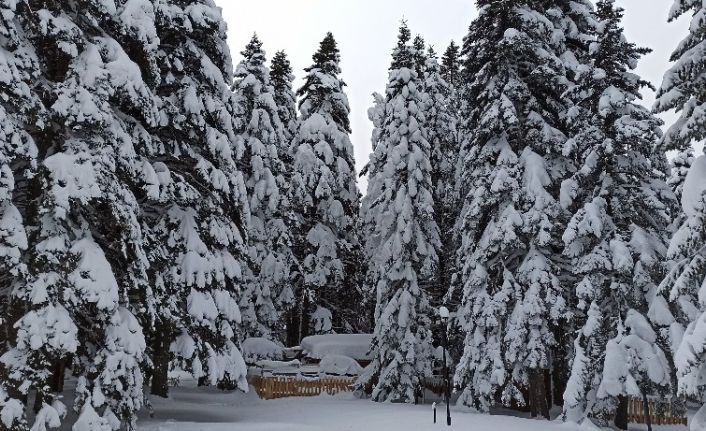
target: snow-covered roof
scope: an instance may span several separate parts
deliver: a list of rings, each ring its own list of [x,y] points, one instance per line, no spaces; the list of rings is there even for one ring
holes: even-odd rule
[[[373,336],[370,334],[326,334],[306,337],[302,340],[301,345],[303,351],[308,357],[316,359],[321,359],[327,355],[343,355],[358,360],[371,360],[369,352]]]

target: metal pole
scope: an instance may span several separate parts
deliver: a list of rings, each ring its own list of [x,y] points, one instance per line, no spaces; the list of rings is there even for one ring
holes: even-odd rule
[[[446,319],[443,319],[444,324],[442,342],[443,340],[443,358],[444,372],[446,383],[445,398],[447,414],[447,425],[451,427],[450,402],[450,381],[447,363],[446,357],[447,343],[447,328]]]

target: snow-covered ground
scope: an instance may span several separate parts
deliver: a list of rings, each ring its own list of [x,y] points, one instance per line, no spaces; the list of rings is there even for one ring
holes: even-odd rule
[[[351,430],[382,431],[420,431],[449,429],[445,423],[445,409],[440,405],[438,411],[438,423],[433,425],[431,405],[408,405],[380,404],[356,398],[351,394],[305,398],[290,398],[267,401],[259,400],[253,390],[249,394],[237,393],[225,393],[212,389],[200,389],[186,386],[173,389],[169,400],[153,399],[154,413],[152,418],[144,414],[139,423],[140,431],[343,431]],[[454,408],[452,412],[452,429],[471,431],[585,431],[590,428],[575,425],[505,416],[480,415]],[[660,431],[685,431],[686,427],[654,427]],[[645,429],[637,426],[633,430]]]

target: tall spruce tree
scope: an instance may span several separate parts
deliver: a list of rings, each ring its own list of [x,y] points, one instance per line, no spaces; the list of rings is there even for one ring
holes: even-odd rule
[[[235,90],[240,110],[237,116],[239,145],[245,150],[243,157],[246,184],[251,214],[249,235],[250,249],[249,255],[253,272],[241,302],[245,333],[249,336],[263,336],[269,338],[278,338],[282,323],[282,312],[290,306],[293,300],[290,276],[294,261],[291,246],[290,221],[290,207],[287,186],[289,176],[281,156],[289,157],[289,144],[285,136],[285,128],[280,119],[280,112],[275,100],[276,93],[270,79],[270,72],[265,63],[265,53],[262,49],[262,44],[255,34],[242,53],[244,58],[235,71]]]
[[[558,202],[558,185],[571,169],[562,151],[567,140],[562,120],[569,105],[562,95],[568,88],[565,66],[561,56],[566,50],[561,33],[555,31],[554,19],[562,14],[559,2],[478,0],[480,15],[472,24],[464,43],[464,76],[468,83],[464,91],[464,140],[460,169],[463,206],[458,225],[462,236],[458,256],[464,294],[460,315],[466,334],[464,353],[456,372],[456,384],[463,388],[460,402],[485,412],[495,403],[498,390],[502,404],[529,404],[533,414],[548,417],[544,376],[550,366],[550,355],[556,343],[553,328],[561,323],[567,312],[566,294],[560,282],[561,268],[558,257],[561,249],[562,210]],[[523,388],[529,388],[529,400],[523,394]]]
[[[0,63],[0,186],[0,268],[0,350],[0,358],[14,346],[16,338],[15,323],[23,314],[23,301],[13,294],[26,279],[27,273],[25,253],[29,245],[26,222],[28,206],[28,186],[37,169],[38,149],[32,136],[40,130],[46,118],[46,111],[33,84],[41,75],[39,60],[30,41],[24,37],[17,4],[2,4],[0,8],[0,57],[4,59]],[[3,419],[0,424],[3,429],[19,429],[27,427],[22,401],[23,394],[10,378],[11,368],[0,363],[0,415]]]
[[[433,49],[429,48],[427,55],[422,87],[426,95],[427,105],[424,110],[426,115],[424,125],[427,131],[427,139],[431,147],[431,174],[435,219],[440,232],[441,244],[438,250],[438,264],[432,287],[428,289],[433,305],[437,306],[441,304],[451,285],[452,276],[455,272],[455,243],[457,236],[454,229],[455,222],[458,215],[458,202],[456,191],[456,167],[459,150],[457,127],[458,118],[453,103],[453,99],[456,93],[449,83],[442,76],[441,69]]]
[[[293,90],[293,85],[294,77],[289,59],[284,51],[277,51],[272,59],[270,69],[270,77],[272,85],[274,88],[274,99],[278,109],[280,120],[284,127],[284,133],[285,143],[290,145],[297,131],[298,119],[298,115],[296,101],[296,96]],[[282,155],[281,159],[288,165],[291,154],[286,155]]]
[[[703,183],[706,173],[706,156],[702,155],[695,160],[684,182],[684,193],[682,197],[683,221],[672,237],[667,255],[672,267],[662,284],[660,294],[655,300],[650,314],[660,318],[658,322],[663,326],[669,337],[676,370],[678,394],[705,404],[703,396],[706,385],[706,309],[706,292],[704,287],[706,278],[706,258],[703,251],[706,244],[706,188]],[[692,429],[697,429],[706,421],[706,403],[694,418]]]
[[[565,65],[568,85],[571,89],[564,95],[574,106],[567,111],[562,119],[569,138],[565,151],[573,162],[568,164],[569,173],[573,173],[579,163],[576,154],[581,152],[575,148],[574,134],[581,132],[581,123],[574,118],[580,111],[574,105],[581,103],[581,95],[578,77],[591,65],[590,53],[591,45],[595,39],[595,29],[598,24],[595,17],[595,8],[591,0],[569,0],[557,2],[560,13],[551,13],[557,33],[564,37],[557,37],[557,46],[562,52],[561,57]],[[568,289],[567,296],[571,305],[565,314],[560,325],[553,325],[553,335],[556,341],[551,353],[552,366],[551,375],[552,399],[554,405],[563,406],[563,398],[570,373],[574,341],[580,322],[575,317],[575,293]],[[573,273],[570,259],[563,257],[558,260],[561,274],[559,279],[563,286],[574,286],[577,281]],[[566,226],[571,216],[571,211],[565,211],[561,221]]]
[[[36,174],[38,150],[31,133],[38,131],[47,113],[32,83],[40,77],[39,59],[33,51],[30,41],[22,36],[16,6],[0,5],[0,17],[2,32],[2,62],[0,66],[0,89],[2,96],[0,104],[0,195],[0,297],[0,355],[5,352],[14,336],[13,326],[19,311],[12,301],[12,291],[26,274],[26,263],[23,257],[28,245],[26,220],[28,205],[28,186],[32,176]]]
[[[604,417],[619,409],[615,424],[622,428],[628,425],[619,421],[626,416],[627,396],[667,395],[671,385],[671,365],[665,353],[666,343],[647,316],[654,294],[664,272],[663,265],[672,196],[654,155],[654,149],[661,135],[659,120],[638,103],[641,89],[650,85],[632,72],[641,56],[650,51],[626,41],[621,26],[622,10],[615,7],[613,0],[602,0],[597,3],[596,39],[590,46],[590,65],[578,75],[576,115],[572,118],[576,132],[574,141],[579,167],[576,173],[562,184],[561,204],[574,214],[563,237],[576,281],[574,290],[578,301],[579,332],[574,344],[574,356],[569,382],[565,393],[564,418],[577,421],[587,417]]]
[[[371,138],[372,147],[368,162],[363,167],[360,173],[361,177],[366,174],[368,178],[374,178],[384,166],[386,154],[382,151],[377,153],[376,149],[380,142],[385,125],[386,108],[387,104],[386,97],[377,92],[372,93],[373,105],[367,110],[368,117],[373,127]],[[361,283],[363,296],[368,322],[366,329],[374,328],[375,311],[377,299],[376,284],[378,278],[376,266],[368,264],[364,269],[364,273]],[[368,216],[376,200],[366,195],[361,202],[359,228],[362,240],[364,259],[370,258],[370,253],[367,249],[368,241],[376,229],[376,218]],[[368,186],[368,195],[371,190]]]
[[[298,342],[302,336],[311,333],[346,332],[355,331],[360,314],[356,305],[360,303],[360,290],[358,284],[360,266],[358,228],[358,210],[360,195],[356,181],[352,144],[350,140],[349,105],[344,89],[345,84],[340,77],[340,55],[334,36],[328,32],[313,57],[314,64],[306,69],[305,84],[298,90],[300,114],[299,128],[294,141],[294,165],[292,179],[292,200],[297,202],[298,230],[295,247],[301,270],[301,276],[296,294],[298,302],[298,318],[289,324],[296,333],[291,336],[293,342]]]
[[[241,318],[239,304],[245,283],[244,276],[247,267],[246,246],[249,212],[243,176],[236,163],[244,151],[236,139],[234,117],[237,105],[230,86],[233,81],[232,62],[226,40],[226,26],[213,0],[189,0],[177,3],[161,0],[156,2],[157,33],[160,41],[157,62],[162,79],[157,89],[160,105],[160,122],[152,134],[157,141],[150,154],[154,168],[151,193],[144,197],[145,223],[150,227],[151,295],[159,304],[159,312],[154,319],[149,336],[152,364],[152,394],[167,396],[167,370],[174,367],[190,372],[202,383],[246,387],[244,362],[238,348]]]
[[[33,430],[59,426],[67,411],[57,394],[63,390],[64,370],[70,361],[74,376],[78,377],[73,408],[79,413],[74,429],[91,425],[96,429],[134,428],[137,411],[141,408],[146,344],[137,314],[155,312],[140,294],[148,289],[148,265],[137,197],[149,186],[149,165],[142,152],[144,130],[157,124],[156,104],[152,90],[158,79],[155,58],[157,42],[152,4],[145,2],[133,2],[127,15],[125,2],[110,3],[45,1],[40,3],[16,2],[3,5],[3,54],[4,79],[14,79],[17,87],[3,87],[4,101],[23,100],[10,110],[6,130],[21,123],[24,132],[13,137],[14,168],[22,167],[18,154],[36,155],[36,174],[16,177],[14,198],[19,199],[26,224],[34,226],[28,231],[26,279],[14,286],[12,300],[24,313],[15,324],[16,333],[11,348],[0,357],[3,379],[0,403],[3,426],[12,429],[26,428],[28,394],[34,393]],[[36,109],[37,94],[46,110]],[[30,135],[37,149],[32,149]]]
[[[373,361],[357,382],[358,390],[370,392],[373,400],[382,402],[387,401],[414,402],[422,379],[431,374],[432,351],[431,344],[431,309],[428,294],[421,286],[434,275],[440,243],[438,228],[434,219],[434,208],[431,159],[432,149],[427,139],[425,109],[429,104],[423,89],[423,80],[416,73],[416,51],[410,44],[410,31],[403,22],[393,57],[386,93],[384,116],[377,132],[377,143],[372,156],[368,192],[365,198],[363,217],[366,225],[373,227],[366,241],[366,254],[370,267],[367,280],[376,291],[375,329],[372,347]]]
[[[672,177],[670,182],[682,203],[681,211],[675,219],[678,227],[671,240],[667,256],[674,265],[662,284],[662,292],[673,315],[673,320],[667,318],[663,323],[671,328],[673,350],[678,381],[678,393],[705,402],[703,395],[706,385],[706,293],[703,286],[706,275],[706,258],[703,251],[706,243],[706,199],[703,185],[706,160],[701,156],[693,160],[692,143],[706,140],[706,123],[703,111],[706,100],[703,81],[706,58],[703,51],[706,47],[706,6],[702,2],[691,0],[675,0],[669,16],[670,22],[686,14],[692,15],[688,34],[673,52],[671,59],[674,63],[665,74],[654,108],[658,113],[675,109],[680,117],[669,127],[662,142],[662,149],[678,151],[677,157],[673,161]],[[692,430],[706,423],[706,404],[693,421]]]

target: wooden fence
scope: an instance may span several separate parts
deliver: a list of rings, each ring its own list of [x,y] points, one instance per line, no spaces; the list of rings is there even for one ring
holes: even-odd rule
[[[653,425],[687,425],[687,417],[679,414],[673,414],[671,404],[667,403],[661,403],[654,400],[648,400],[651,423]],[[632,423],[643,424],[647,423],[644,408],[644,403],[642,399],[630,398],[628,405],[628,420]]]
[[[330,378],[304,379],[296,377],[272,377],[254,376],[250,378],[250,384],[255,388],[256,392],[261,399],[268,400],[289,397],[302,397],[317,396],[325,393],[330,395],[334,395],[343,392],[352,392],[353,388],[354,378]]]

